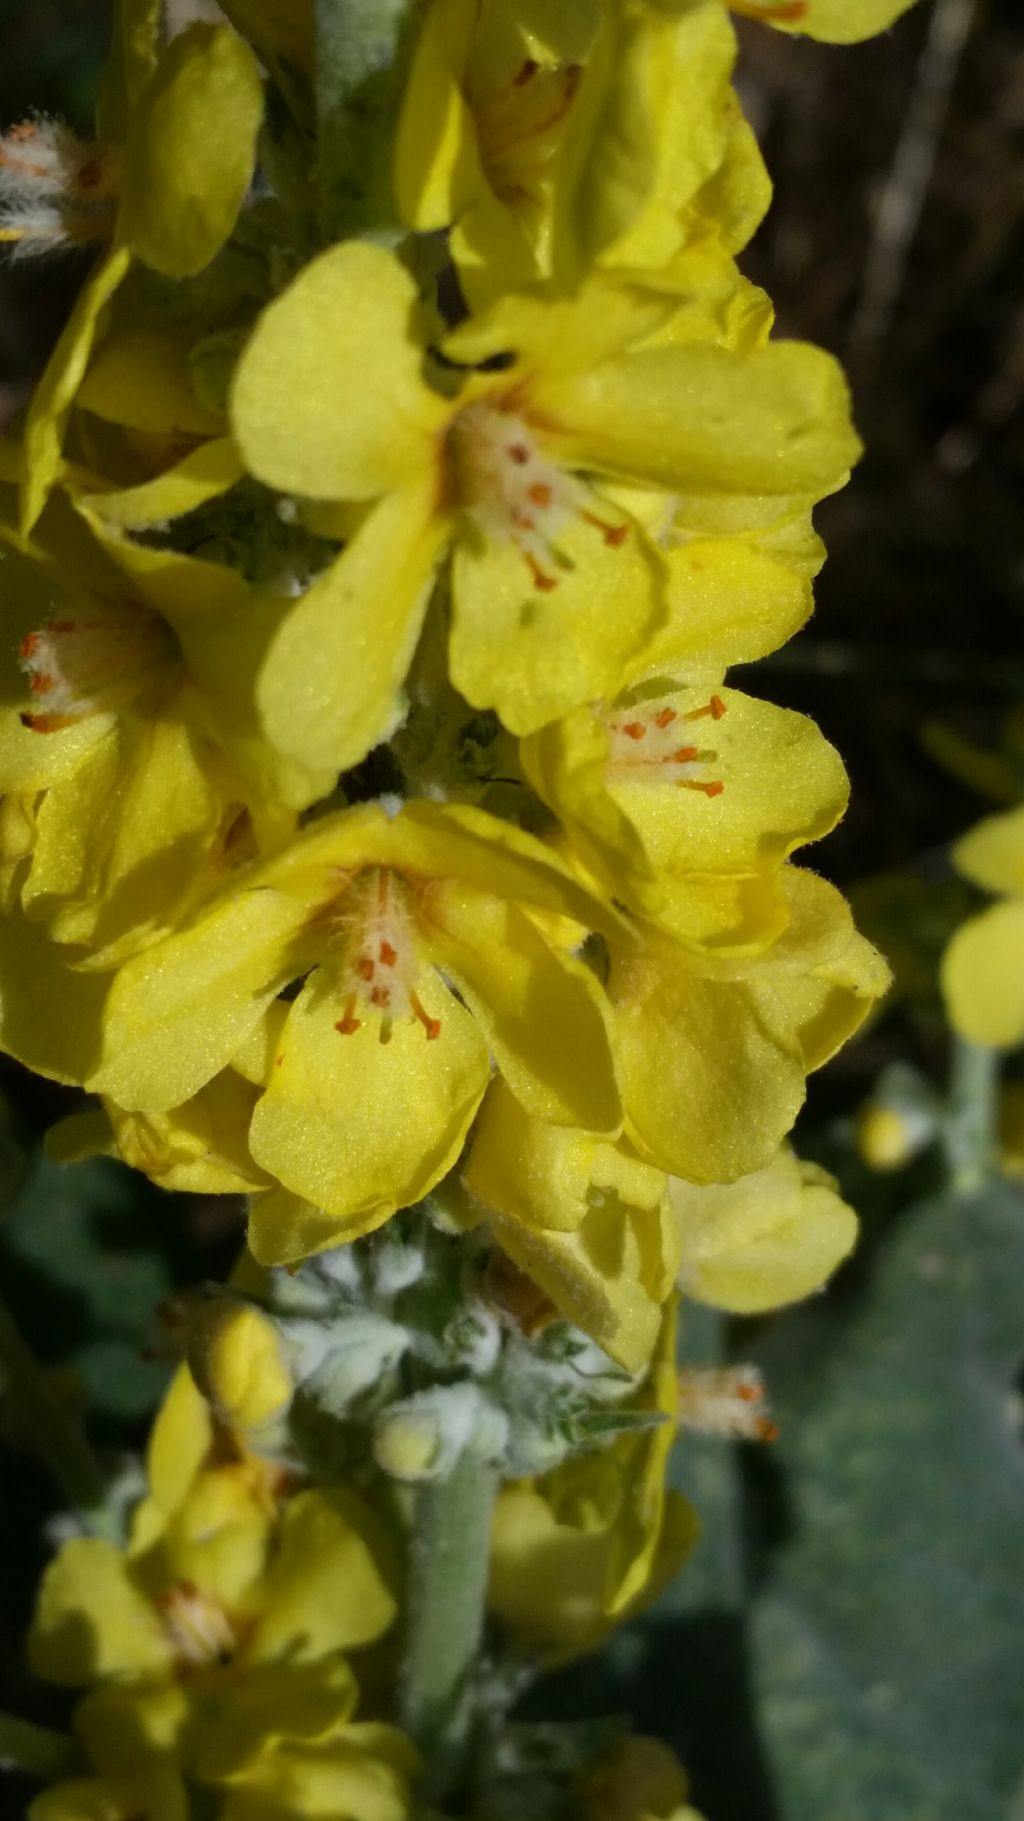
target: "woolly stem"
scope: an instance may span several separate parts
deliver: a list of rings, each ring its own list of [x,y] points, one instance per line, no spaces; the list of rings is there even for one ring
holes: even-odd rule
[[[408,1610],[402,1696],[403,1724],[427,1758],[427,1788],[434,1799],[442,1797],[458,1782],[470,1733],[472,1715],[471,1682],[478,1655],[484,1620],[492,1509],[497,1483],[495,1469],[463,1455],[449,1477],[426,1485],[417,1491],[410,1559]]]
[[[947,1161],[954,1187],[966,1191],[976,1189],[991,1171],[994,1163],[999,1061],[996,1050],[955,1037],[953,1043],[948,1110],[945,1123],[945,1145]]]

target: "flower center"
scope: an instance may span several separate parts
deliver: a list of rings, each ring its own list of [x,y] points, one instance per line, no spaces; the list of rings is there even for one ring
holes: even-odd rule
[[[44,252],[65,244],[109,240],[113,234],[120,181],[120,162],[114,150],[80,139],[60,121],[40,119],[21,123],[0,138],[0,241],[13,242],[18,253]]]
[[[706,705],[683,713],[667,702],[644,703],[641,710],[630,711],[626,719],[604,718],[609,738],[609,770],[615,773],[625,772],[631,780],[659,784],[667,781],[681,788],[698,791],[709,797],[719,796],[726,787],[721,779],[707,779],[699,774],[719,756],[714,749],[702,748],[688,738],[689,729],[702,720],[719,721],[727,711],[727,704],[717,695],[712,695]]]
[[[735,1368],[686,1368],[678,1374],[678,1425],[705,1435],[770,1442],[778,1439],[778,1427],[765,1415],[766,1395],[760,1372],[753,1365]]]
[[[371,868],[346,895],[343,913],[346,941],[340,982],[344,1011],[335,1028],[343,1035],[353,1035],[374,1014],[380,1019],[380,1041],[390,1040],[394,1018],[414,1019],[423,1025],[428,1042],[440,1037],[441,1023],[426,1012],[414,987],[420,971],[413,921],[402,884],[388,868]]]
[[[546,592],[557,586],[556,569],[571,569],[572,562],[559,548],[558,541],[573,518],[591,526],[611,549],[620,547],[629,535],[629,522],[609,520],[601,515],[597,498],[585,484],[542,453],[526,420],[512,411],[483,398],[463,407],[450,429],[461,501],[467,516],[487,541],[513,543],[522,555],[536,588]]]
[[[576,64],[543,66],[528,58],[509,82],[477,92],[471,84],[469,99],[475,117],[479,153],[483,170],[496,196],[510,205],[534,199],[556,154],[561,129],[568,114],[579,84],[582,69]]]
[[[181,1581],[163,1590],[157,1597],[156,1602],[164,1631],[180,1669],[186,1671],[229,1660],[235,1653],[241,1640],[237,1626],[231,1622],[221,1603],[189,1581]]]
[[[123,710],[172,667],[177,652],[171,632],[157,616],[144,610],[113,611],[94,618],[54,619],[22,638],[18,658],[36,706],[20,716],[24,724],[40,732],[52,732],[95,714]]]

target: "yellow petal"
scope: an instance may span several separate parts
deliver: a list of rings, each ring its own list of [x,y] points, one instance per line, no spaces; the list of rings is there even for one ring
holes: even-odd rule
[[[249,47],[230,28],[198,24],[188,27],[165,49],[132,119],[125,150],[119,232],[135,253],[158,272],[178,279],[202,271],[230,235],[253,175],[256,137],[262,117],[263,99],[259,67]]]
[[[755,1314],[796,1301],[821,1288],[857,1242],[857,1218],[841,1199],[832,1180],[812,1165],[804,1165],[785,1147],[769,1166],[730,1185],[699,1187],[670,1178],[668,1195],[680,1225],[682,1249],[680,1286],[689,1297],[735,1314]]]
[[[534,1116],[600,1133],[618,1131],[622,1114],[612,1044],[610,1011],[596,976],[582,963],[548,944],[529,917],[516,906],[493,896],[453,884],[435,886],[426,905],[424,927],[428,950],[471,1007],[499,1069],[513,1092]]]
[[[589,467],[674,490],[774,495],[807,491],[819,497],[841,486],[860,446],[850,424],[847,388],[839,364],[821,350],[794,342],[780,342],[745,356],[698,344],[651,347],[563,379],[546,372],[537,399],[562,428],[550,438],[553,451],[574,467]]]
[[[799,1045],[783,1014],[766,1015],[746,983],[704,977],[678,947],[653,936],[628,956],[614,956],[609,991],[618,1013],[618,1041],[628,1119],[645,1152],[664,1170],[697,1182],[729,1181],[765,1165],[792,1124],[804,1098],[804,1069]]]
[[[29,1821],[188,1821],[188,1799],[184,1787],[174,1773],[150,1766],[143,1775],[127,1778],[101,1778],[79,1779],[54,1785],[35,1798],[27,1812]]]
[[[76,405],[111,423],[151,433],[172,436],[216,436],[223,428],[223,418],[203,405],[194,392],[188,342],[173,334],[142,325],[118,325],[112,329],[92,359],[77,394]]]
[[[97,1061],[100,1048],[101,1023],[110,980],[99,974],[82,973],[69,964],[66,952],[50,941],[42,927],[27,920],[20,910],[10,909],[0,920],[0,1047],[35,1072],[60,1081],[82,1085]]]
[[[22,485],[20,527],[25,536],[32,530],[61,471],[63,442],[67,415],[94,348],[102,332],[105,309],[129,270],[131,255],[125,246],[115,246],[95,267],[78,295],[73,310],[31,398],[24,429],[24,476]]]
[[[323,972],[315,973],[294,1003],[282,1033],[278,1062],[253,1116],[250,1141],[255,1161],[297,1194],[343,1220],[378,1203],[400,1208],[420,1200],[454,1162],[488,1080],[487,1052],[472,1017],[429,973],[415,983],[427,1016],[440,1020],[440,1035],[431,1042],[419,1021],[395,1018],[388,1042],[381,1042],[380,1018],[368,1018],[355,1033],[343,1034],[336,1028],[345,1010],[337,989]]]
[[[222,820],[223,802],[210,773],[210,757],[185,723],[172,716],[121,717],[114,736],[95,745],[71,777],[51,787],[39,808],[32,864],[22,897],[32,915],[46,914],[56,939],[108,949],[111,960],[119,947],[166,933],[183,911]]]
[[[282,970],[309,913],[302,902],[272,890],[253,890],[233,896],[195,926],[124,965],[116,977],[107,1009],[101,1057],[88,1085],[126,1108],[160,1112],[179,1106],[225,1066],[276,995]]]
[[[463,93],[464,74],[478,9],[476,0],[435,0],[421,26],[407,82],[395,141],[394,188],[400,216],[409,227],[421,233],[443,228],[456,221],[486,181],[480,168],[473,119]]]
[[[804,625],[814,607],[809,577],[772,552],[738,536],[730,539],[697,536],[664,553],[668,579],[666,596],[667,620],[626,669],[629,681],[647,675],[688,675],[753,661],[780,647]]]
[[[349,769],[396,729],[406,710],[402,687],[419,636],[436,565],[446,538],[446,526],[435,510],[430,482],[397,490],[375,507],[341,556],[299,599],[285,607],[263,661],[257,683],[258,710],[269,741],[316,773]]]
[[[387,1200],[378,1200],[348,1218],[342,1218],[279,1186],[251,1198],[247,1233],[248,1247],[252,1257],[265,1266],[291,1265],[319,1253],[364,1237],[384,1224],[396,1210]]]
[[[246,1662],[301,1662],[371,1643],[385,1633],[394,1621],[398,1607],[389,1581],[396,1571],[384,1546],[386,1536],[373,1510],[352,1492],[336,1488],[303,1492],[289,1501],[282,1520],[279,1545],[265,1584],[265,1605],[245,1651]],[[336,1596],[326,1601],[323,1590],[330,1585]]]
[[[1024,806],[984,818],[955,843],[952,857],[957,870],[973,883],[987,891],[1024,896]]]
[[[266,1186],[266,1179],[254,1164],[248,1149],[248,1131],[257,1095],[251,1085],[227,1068],[182,1106],[161,1114],[127,1112],[108,1100],[105,1104],[115,1136],[115,1154],[134,1168],[140,1169],[161,1187],[174,1191],[203,1194],[240,1193]]]
[[[941,982],[948,1015],[955,1030],[970,1042],[1001,1048],[1011,1048],[1024,1041],[1024,897],[996,904],[963,924],[946,949],[941,965]]]
[[[784,31],[804,34],[828,42],[846,44],[858,42],[884,31],[909,9],[915,0],[798,0],[798,5],[776,5],[773,0],[748,0],[741,9],[755,19],[763,14],[766,22]]]
[[[82,505],[92,508],[97,517],[114,527],[133,530],[162,525],[164,521],[180,517],[228,491],[243,477],[244,468],[230,438],[223,437],[209,440],[152,480],[132,487],[83,497]]]
[[[661,558],[634,526],[624,545],[609,552],[599,531],[580,519],[567,524],[559,536],[559,548],[572,567],[551,571],[556,585],[545,591],[538,588],[516,545],[472,534],[460,536],[455,546],[450,663],[453,683],[474,706],[495,708],[509,730],[524,735],[582,702],[616,692],[624,664],[652,637],[664,617],[665,576]],[[610,523],[621,524],[621,515],[606,507]]]
[[[247,468],[267,484],[318,499],[367,499],[437,473],[437,439],[452,407],[428,389],[421,376],[423,354],[416,287],[396,256],[366,242],[348,242],[328,250],[303,268],[291,285],[261,316],[236,370],[232,400],[232,427]]]
[[[44,1679],[75,1687],[114,1675],[167,1675],[172,1655],[155,1609],[130,1576],[125,1557],[112,1545],[97,1538],[77,1538],[64,1545],[45,1573],[28,1641],[29,1658],[34,1672]]]

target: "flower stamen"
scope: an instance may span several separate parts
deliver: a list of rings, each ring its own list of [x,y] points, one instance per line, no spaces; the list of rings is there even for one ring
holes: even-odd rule
[[[778,1439],[778,1426],[766,1415],[766,1393],[761,1375],[756,1367],[749,1365],[735,1368],[684,1368],[678,1375],[678,1426],[704,1435],[769,1443]]]
[[[524,561],[537,590],[548,593],[558,585],[556,570],[574,567],[558,543],[573,518],[597,530],[606,546],[615,550],[624,546],[630,531],[629,520],[614,521],[595,509],[598,502],[590,488],[543,453],[526,421],[504,406],[480,398],[459,411],[449,432],[459,496],[465,513],[488,543],[514,543]]]
[[[689,775],[694,767],[703,768],[718,757],[714,749],[703,749],[693,744],[677,745],[679,721],[690,722],[709,718],[717,722],[727,711],[727,704],[716,694],[705,705],[682,714],[668,702],[647,712],[634,712],[628,720],[606,722],[609,738],[609,766],[613,771],[622,770],[638,778],[646,777],[653,782],[664,782],[667,772],[671,782],[679,787],[699,792],[713,799],[724,792],[724,781]]]

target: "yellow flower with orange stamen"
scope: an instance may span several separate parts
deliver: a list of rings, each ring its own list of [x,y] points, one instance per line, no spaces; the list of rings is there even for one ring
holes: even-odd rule
[[[453,683],[473,706],[494,708],[512,732],[528,733],[587,699],[615,696],[626,664],[667,617],[665,560],[637,520],[607,495],[603,476],[676,491],[818,497],[841,484],[857,452],[840,371],[824,353],[792,342],[739,352],[693,337],[692,311],[705,323],[701,301],[596,277],[569,301],[539,291],[511,297],[438,341],[437,353],[460,375],[455,396],[442,396],[422,375],[431,340],[410,278],[393,254],[351,242],[316,258],[261,318],[237,371],[231,419],[248,469],[269,485],[316,500],[364,502],[364,519],[338,560],[295,605],[283,624],[257,695],[270,737],[302,757],[350,765],[393,729],[402,712],[400,692],[441,557],[452,552],[449,663]],[[350,687],[352,652],[359,652],[359,688]]]
[[[518,1098],[542,1117],[599,1131],[616,1131],[621,1115],[607,1004],[595,976],[545,929],[544,913],[609,930],[620,924],[543,844],[478,810],[411,802],[394,811],[371,803],[314,822],[274,858],[242,873],[182,932],[125,964],[113,984],[105,1012],[102,1054],[88,1084],[126,1108],[155,1113],[182,1105],[234,1059],[283,989],[305,982],[285,1015],[249,1129],[248,1146],[257,1165],[283,1186],[255,1202],[249,1244],[263,1263],[281,1263],[373,1229],[397,1209],[422,1198],[454,1162],[490,1077],[492,1055]]]
[[[702,882],[713,897],[723,877],[762,880],[767,940],[777,925],[777,899],[768,878],[798,845],[824,836],[844,813],[849,789],[841,760],[810,719],[728,689],[677,688],[654,695],[629,694],[620,705],[583,707],[522,741],[521,755],[528,778],[560,819],[561,840],[609,895],[673,934],[707,939],[708,923],[700,902]]]

